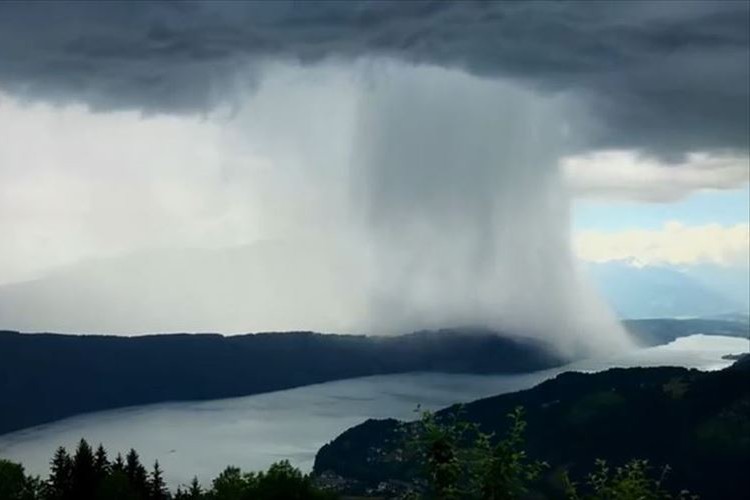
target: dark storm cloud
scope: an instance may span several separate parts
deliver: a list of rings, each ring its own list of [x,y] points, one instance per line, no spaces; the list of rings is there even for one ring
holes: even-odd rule
[[[231,96],[233,86],[253,81],[262,63],[279,59],[311,64],[327,58],[392,57],[411,62],[458,67],[483,76],[513,78],[546,91],[567,90],[585,94],[597,118],[595,146],[638,147],[669,155],[696,149],[748,149],[749,2],[466,2],[317,2],[93,3],[0,3],[0,88],[22,95],[53,100],[84,100],[98,109],[136,108],[148,111],[188,112],[205,110]]]

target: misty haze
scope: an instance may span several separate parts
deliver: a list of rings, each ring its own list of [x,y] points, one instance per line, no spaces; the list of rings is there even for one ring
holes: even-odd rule
[[[745,499],[750,450],[750,7],[747,1],[551,2],[315,1],[65,2],[0,3],[0,452],[0,500],[211,500],[364,498],[475,499],[582,499],[683,498],[683,490],[704,499]]]

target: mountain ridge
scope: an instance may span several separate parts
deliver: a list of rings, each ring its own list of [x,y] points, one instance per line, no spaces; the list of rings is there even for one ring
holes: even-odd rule
[[[559,366],[566,361],[542,341],[498,335],[485,330],[472,329],[414,333],[400,336],[380,337],[293,332],[225,336],[217,334],[173,334],[130,337],[95,335],[25,334],[8,330],[0,333],[0,434],[86,412],[165,401],[214,399],[249,395],[353,377],[420,371],[438,371],[452,373],[520,373]]]
[[[553,466],[534,490],[539,499],[563,497],[556,479],[566,469],[574,479],[585,477],[597,459],[603,459],[613,466],[635,459],[647,459],[654,467],[669,465],[671,469],[665,484],[668,488],[686,488],[704,499],[729,500],[746,498],[746,474],[750,460],[750,359],[745,357],[728,368],[714,373],[675,367],[635,368],[614,368],[598,373],[565,372],[530,389],[481,399],[462,405],[453,405],[436,413],[436,418],[451,420],[453,416],[478,425],[482,431],[502,437],[509,428],[505,416],[518,406],[524,407],[527,426],[525,450],[531,458],[545,461]],[[378,420],[370,419],[345,431],[318,451],[313,471],[322,483],[331,482],[342,485],[350,495],[377,491],[399,492],[421,474],[418,466],[402,459],[403,438],[415,424],[390,419]]]

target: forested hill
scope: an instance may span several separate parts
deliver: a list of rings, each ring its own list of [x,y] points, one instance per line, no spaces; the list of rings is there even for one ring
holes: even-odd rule
[[[750,356],[746,356],[727,369],[717,372],[703,372],[672,367],[615,369],[593,374],[568,372],[528,390],[489,398],[439,412],[436,417],[449,421],[456,413],[461,420],[478,424],[482,431],[493,433],[500,439],[508,431],[509,421],[505,416],[518,406],[523,407],[527,424],[525,448],[529,457],[552,465],[534,488],[540,498],[564,498],[559,478],[566,469],[574,480],[585,484],[587,474],[591,473],[596,459],[605,459],[612,469],[634,459],[646,459],[654,467],[669,465],[671,469],[664,483],[669,490],[686,488],[703,499],[730,500],[748,498],[750,459]],[[404,437],[416,423],[405,424],[389,419],[367,421],[346,431],[319,451],[315,459],[314,472],[329,482],[346,486],[350,493],[401,487],[420,475],[420,467],[403,459]]]
[[[22,428],[89,411],[174,400],[193,400],[241,396],[352,377],[421,371],[477,373],[507,373],[533,371],[560,365],[563,361],[542,343],[503,337],[487,330],[467,329],[417,333],[392,337],[373,337],[295,332],[224,336],[213,334],[175,334],[132,337],[29,334],[5,331],[0,333],[0,434]]]
[[[747,316],[740,316],[735,319],[721,319],[703,318],[681,319],[664,318],[648,319],[635,319],[622,321],[624,326],[635,340],[642,346],[652,346],[664,344],[674,341],[678,338],[695,334],[719,335],[750,338],[750,323]]]

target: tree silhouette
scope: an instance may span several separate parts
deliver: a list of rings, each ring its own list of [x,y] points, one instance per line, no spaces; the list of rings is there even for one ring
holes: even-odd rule
[[[110,464],[108,458],[107,453],[102,444],[100,443],[95,453],[94,460],[94,469],[98,480],[100,481],[109,474],[110,470]]]
[[[35,500],[41,497],[40,485],[38,479],[29,477],[25,475],[23,466],[6,460],[0,459],[0,499],[7,500]]]
[[[149,500],[165,500],[168,498],[167,489],[163,477],[163,473],[157,460],[155,463],[149,479]]]
[[[118,453],[115,460],[111,465],[111,471],[114,472],[124,472],[125,470],[125,464],[121,454],[119,453]]]
[[[188,491],[188,497],[192,500],[198,499],[202,497],[203,492],[201,487],[198,481],[197,477],[194,476],[190,484]]]
[[[144,496],[148,495],[148,480],[146,471],[143,465],[141,464],[139,454],[132,448],[128,453],[125,460],[125,467],[124,471],[130,483],[136,492]]]
[[[124,471],[120,470],[113,470],[104,480],[101,484],[98,493],[98,499],[105,500],[145,500],[144,496],[137,492]]]
[[[179,486],[174,497],[174,500],[202,500],[204,497],[205,499],[203,490],[196,476],[194,476],[189,485],[187,490],[183,490]]]
[[[243,477],[240,468],[229,466],[216,478],[213,481],[212,493],[215,498],[223,500],[244,500],[247,488],[247,483]]]
[[[89,444],[82,438],[78,445],[73,459],[72,472],[72,489],[73,497],[77,500],[92,500],[95,494],[97,479],[94,463],[94,456],[93,451]]]
[[[50,500],[73,500],[72,489],[72,483],[73,463],[66,449],[61,446],[56,451],[51,462],[51,473],[47,485],[47,495]]]

